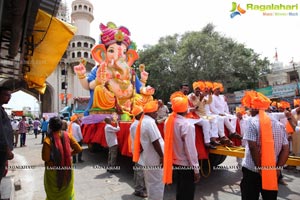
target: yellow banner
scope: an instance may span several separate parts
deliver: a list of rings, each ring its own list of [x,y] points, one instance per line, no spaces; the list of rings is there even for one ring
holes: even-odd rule
[[[67,48],[70,41],[73,37],[77,29],[77,28],[55,17],[53,17],[45,12],[41,10],[39,10],[37,15],[33,33],[34,42],[35,46],[33,56],[29,58],[30,71],[25,74],[24,78],[30,88],[34,88],[44,95],[46,88],[46,80],[56,68],[63,55]]]

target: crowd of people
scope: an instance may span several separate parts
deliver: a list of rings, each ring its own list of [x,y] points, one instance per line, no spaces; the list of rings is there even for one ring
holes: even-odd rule
[[[80,122],[77,116],[73,115],[70,122],[68,122],[58,117],[53,117],[49,119],[43,117],[41,121],[37,118],[32,122],[33,133],[34,133],[36,139],[41,129],[42,137],[41,135],[42,153],[42,159],[45,163],[44,184],[47,199],[65,200],[66,199],[74,199],[74,188],[73,186],[74,180],[71,157],[73,157],[73,163],[76,163],[76,154],[78,154],[78,161],[83,163],[82,156],[82,135],[80,127]],[[27,121],[26,116],[22,116],[21,120],[17,120],[16,118],[10,118],[3,107],[3,104],[7,104],[11,97],[11,89],[4,87],[0,87],[0,169],[0,184],[3,177],[6,175],[7,171],[8,160],[14,159],[13,148],[18,146],[19,136],[20,134],[20,147],[26,147],[26,135],[28,134],[30,125]]]
[[[259,92],[253,91],[247,91],[241,101],[242,106],[237,108],[234,114],[230,113],[228,107],[225,96],[220,94],[223,90],[223,84],[204,81],[197,81],[192,84],[194,89],[190,93],[188,84],[181,84],[179,91],[173,93],[170,98],[170,109],[160,100],[149,101],[144,107],[135,105],[132,110],[134,120],[130,127],[131,150],[133,155],[134,169],[134,195],[156,200],[163,199],[164,186],[173,182],[173,173],[176,173],[176,199],[194,199],[195,184],[200,180],[199,164],[195,140],[195,128],[194,124],[202,126],[205,148],[214,149],[219,145],[233,146],[232,138],[241,139],[245,150],[245,157],[241,163],[243,175],[240,186],[241,186],[241,199],[258,199],[261,192],[263,199],[277,199],[278,182],[282,181],[282,170],[290,153],[299,157],[300,141],[295,132],[300,132],[300,127],[298,122],[300,114],[299,101],[294,101],[294,110],[288,102],[273,102]],[[40,128],[42,133],[42,158],[45,163],[45,178],[44,182],[47,199],[74,199],[73,176],[72,163],[82,162],[82,143],[83,139],[78,116],[73,115],[68,122],[55,116],[49,120],[43,117],[42,121],[35,119],[33,123],[34,134],[36,139]],[[20,134],[20,147],[26,146],[26,138],[27,128],[25,115],[20,122],[10,119],[1,105],[8,103],[11,93],[8,88],[0,87],[1,111],[0,159],[2,179],[5,169],[5,164],[8,160],[13,159],[13,147],[17,147]],[[108,159],[108,173],[118,173],[117,166],[118,144],[117,135],[120,130],[119,121],[111,117],[105,117],[105,137],[109,148]],[[164,139],[156,125],[164,122]],[[235,130],[238,122],[240,129],[239,133]],[[228,129],[229,135],[225,135],[224,128]]]
[[[278,183],[284,183],[281,172],[290,152],[288,147],[293,146],[295,150],[297,145],[289,145],[288,138],[291,132],[299,131],[297,120],[293,117],[298,111],[300,115],[300,108],[289,110],[291,106],[282,101],[278,103],[276,113],[269,99],[258,92],[246,93],[242,101],[242,107],[236,108],[236,113],[230,114],[225,96],[220,94],[223,90],[223,84],[199,81],[193,83],[193,92],[190,94],[188,84],[182,84],[179,91],[172,94],[170,100],[172,113],[161,100],[148,102],[144,107],[134,106],[132,112],[134,116],[134,120],[130,128],[131,149],[133,153],[135,190],[134,195],[151,199],[163,199],[164,184],[172,184],[173,172],[177,174],[176,199],[194,199],[195,184],[200,180],[198,159],[195,143],[195,128],[189,120],[190,118],[199,120],[195,123],[204,129],[202,121],[206,121],[207,133],[203,130],[205,146],[210,149],[215,149],[219,144],[233,146],[232,138],[241,139],[246,150],[245,157],[241,163],[243,174],[241,185],[242,199],[258,199],[260,192],[264,199],[277,199]],[[163,139],[157,127],[158,123],[164,123],[165,129]],[[225,136],[224,128],[228,129],[229,135]],[[291,152],[299,156],[300,150]],[[237,122],[241,128],[237,134]],[[269,157],[273,157],[273,162],[267,161]],[[292,129],[287,128],[291,122]],[[274,167],[273,173],[268,169]],[[268,137],[261,137],[262,134],[266,136],[268,131]],[[267,143],[271,140],[271,144]]]

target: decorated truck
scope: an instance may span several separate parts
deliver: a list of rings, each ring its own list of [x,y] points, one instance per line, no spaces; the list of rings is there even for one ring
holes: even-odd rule
[[[74,96],[73,101],[71,106],[67,106],[63,108],[63,109],[59,111],[59,115],[64,117],[64,119],[68,119],[69,120],[72,115],[75,114],[79,117],[83,117],[84,113],[85,110],[88,104],[90,97],[82,96],[78,96],[80,97],[75,97]]]
[[[105,124],[103,121],[107,116],[111,116],[117,114],[120,120],[120,127],[121,129],[117,135],[120,153],[125,156],[132,156],[128,142],[129,134],[129,130],[132,120],[132,108],[136,105],[143,106],[148,102],[152,100],[155,89],[146,85],[148,78],[148,74],[145,70],[145,65],[139,65],[139,71],[134,71],[133,64],[138,58],[135,45],[130,39],[130,33],[128,29],[124,27],[118,27],[111,22],[106,25],[100,23],[100,29],[102,32],[100,36],[100,42],[92,48],[91,53],[92,57],[98,64],[87,74],[85,62],[82,58],[79,65],[74,66],[74,70],[83,88],[90,91],[90,97],[82,121],[83,142],[87,144],[92,148],[95,144],[102,147],[107,147],[104,130]],[[234,147],[220,146],[215,150],[208,150],[204,145],[202,129],[196,124],[196,144],[199,160],[203,161],[207,160],[211,162],[205,162],[209,170],[213,166],[218,165],[224,161],[227,155],[239,157],[243,157],[244,151],[242,147]],[[164,138],[164,123],[159,123],[158,127],[161,133]],[[239,146],[241,141],[234,141],[236,146]],[[228,130],[224,132],[228,137]]]
[[[77,97],[74,97],[73,100],[73,114],[75,114],[80,117],[83,117],[84,113],[85,110],[88,104],[90,97],[86,96],[81,96]]]
[[[130,33],[126,27],[118,27],[112,23],[108,23],[107,25],[101,24],[100,28],[102,32],[100,39],[100,44],[95,45],[91,51],[91,55],[98,65],[93,68],[88,74],[85,67],[85,62],[82,58],[79,65],[74,66],[74,70],[83,88],[90,91],[90,95],[89,102],[82,118],[82,122],[83,142],[89,145],[91,148],[96,145],[107,147],[104,131],[105,124],[103,121],[105,117],[110,116],[114,113],[119,114],[120,124],[121,131],[117,134],[120,153],[125,156],[132,156],[128,143],[129,130],[132,120],[131,108],[135,105],[142,106],[153,99],[155,89],[146,85],[148,78],[148,74],[145,70],[145,65],[140,65],[138,71],[135,71],[132,65],[138,58],[134,43],[130,39]],[[204,147],[203,136],[201,128],[196,125],[196,144],[200,160],[210,158],[212,165],[217,165],[223,162],[226,157],[225,155],[209,154],[208,150]],[[164,123],[159,123],[158,127],[163,138]]]

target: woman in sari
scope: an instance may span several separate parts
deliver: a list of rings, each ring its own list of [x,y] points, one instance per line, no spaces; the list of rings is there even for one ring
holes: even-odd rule
[[[74,188],[74,178],[73,171],[71,163],[71,156],[78,153],[82,151],[82,149],[75,139],[70,135],[67,132],[61,131],[62,121],[57,117],[50,118],[49,125],[50,132],[47,136],[44,141],[42,151],[42,158],[45,162],[44,185],[45,190],[46,194],[46,200],[71,200],[75,199]]]

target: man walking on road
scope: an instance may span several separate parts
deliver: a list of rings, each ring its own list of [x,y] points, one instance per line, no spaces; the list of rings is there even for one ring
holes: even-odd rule
[[[41,140],[41,144],[43,144],[44,140],[44,138],[47,134],[48,130],[48,120],[45,119],[47,118],[43,117],[43,120],[41,126],[42,136]]]
[[[73,136],[81,147],[82,147],[83,142],[83,138],[80,126],[80,123],[77,115],[73,115],[71,118],[71,122],[68,129],[69,133]],[[80,163],[85,162],[82,159],[82,151],[78,153],[78,162]],[[73,155],[73,163],[76,163],[77,161],[76,155]]]
[[[33,123],[33,128],[35,136],[35,138],[37,138],[38,132],[38,130],[41,124],[38,118],[35,118],[34,122]]]
[[[18,126],[19,123],[18,120],[14,119],[13,119],[11,123],[12,129],[13,129],[14,141],[14,147],[16,147],[18,143],[19,134],[18,129],[19,131]]]
[[[24,116],[22,116],[22,120],[20,121],[18,126],[20,137],[20,147],[27,146],[25,145],[26,141],[26,136],[27,130],[26,117]]]

